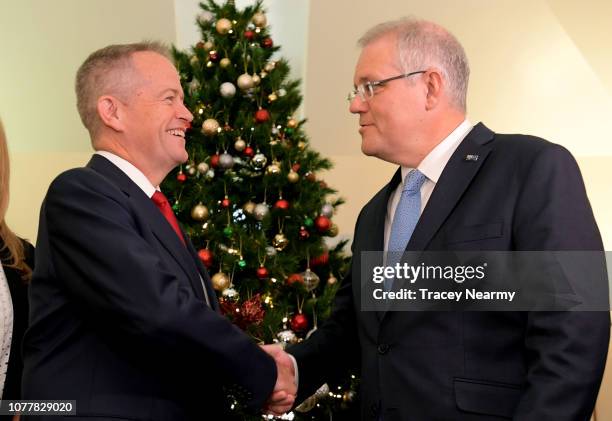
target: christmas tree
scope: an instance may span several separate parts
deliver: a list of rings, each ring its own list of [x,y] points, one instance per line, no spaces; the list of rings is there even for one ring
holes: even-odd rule
[[[195,116],[187,136],[190,161],[168,177],[162,188],[169,198],[178,217],[199,252],[199,256],[211,274],[224,314],[260,343],[280,343],[286,346],[306,338],[331,311],[331,304],[349,260],[343,252],[346,241],[341,241],[329,249],[325,240],[338,234],[338,228],[332,221],[334,209],[343,202],[318,175],[332,164],[311,148],[303,127],[305,120],[299,120],[295,114],[302,100],[298,81],[289,80],[289,66],[286,60],[272,58],[279,49],[271,38],[261,0],[243,10],[237,10],[233,0],[221,5],[210,0],[199,5],[203,10],[196,20],[203,38],[188,51],[173,50],[185,94],[185,103]],[[338,419],[348,419],[356,380],[352,376],[320,390],[300,408],[302,412],[290,414],[288,419]],[[248,419],[240,410],[238,402],[231,402],[239,419]]]

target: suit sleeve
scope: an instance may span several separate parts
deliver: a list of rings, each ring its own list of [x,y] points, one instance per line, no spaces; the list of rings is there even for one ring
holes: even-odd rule
[[[353,266],[357,264],[353,242],[352,250],[353,256],[347,276],[343,279],[342,284],[335,297],[331,315],[306,341],[291,347],[286,351],[296,358],[299,370],[299,386],[296,404],[309,397],[334,374],[345,372],[349,369],[356,367],[359,361],[360,349],[358,342],[353,294],[352,278]],[[359,218],[356,225],[359,226]]]
[[[48,231],[48,244],[40,245],[48,250],[53,272],[79,310],[98,331],[112,340],[120,340],[146,354],[152,353],[166,364],[193,367],[185,376],[197,377],[212,367],[226,374],[228,382],[238,384],[249,407],[254,410],[261,409],[276,383],[276,364],[247,335],[196,297],[182,273],[172,273],[161,258],[158,251],[141,234],[148,221],[139,221],[125,194],[92,170],[81,170],[65,173],[52,183],[41,211],[41,229]]]
[[[525,338],[525,346],[528,369],[526,387],[514,416],[514,421],[561,420],[573,421],[590,419],[596,400],[605,365],[610,331],[610,321],[609,312],[571,312],[541,312],[529,312]],[[574,251],[579,250],[603,251],[603,247],[577,163],[568,151],[558,145],[549,145],[539,152],[532,161],[523,190],[516,207],[513,237],[516,250]],[[607,285],[601,287],[607,293]]]

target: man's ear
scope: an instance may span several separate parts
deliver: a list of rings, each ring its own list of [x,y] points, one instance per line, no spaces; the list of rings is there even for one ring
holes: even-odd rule
[[[97,105],[97,111],[100,118],[104,125],[113,129],[121,133],[124,129],[124,121],[122,118],[122,110],[123,104],[115,97],[109,95],[105,95],[98,98]]]
[[[427,93],[426,98],[426,109],[430,110],[434,108],[438,105],[441,100],[444,93],[443,77],[439,70],[434,68],[435,69],[428,70],[425,76]]]

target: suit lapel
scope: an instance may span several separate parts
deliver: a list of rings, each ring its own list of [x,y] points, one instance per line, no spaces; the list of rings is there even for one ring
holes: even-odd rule
[[[450,158],[441,175],[434,189],[407,245],[406,251],[423,251],[448,217],[475,176],[492,148],[491,142],[495,134],[480,122],[471,130]],[[389,312],[378,312],[381,323]]]
[[[134,203],[134,207],[142,213],[144,220],[148,222],[154,235],[168,252],[176,261],[188,277],[195,294],[201,299],[205,299],[199,272],[196,262],[191,254],[177,236],[175,232],[159,210],[151,200],[146,195],[129,177],[113,164],[105,158],[99,155],[94,155],[87,166],[102,174],[118,186],[130,199]],[[207,278],[202,275],[202,279],[206,282]],[[213,297],[210,297],[212,306]]]
[[[490,141],[494,138],[494,133],[487,128],[480,122],[472,129],[453,154],[444,169],[419,220],[406,249],[408,251],[416,251],[425,250],[433,237],[450,214],[480,168],[492,148]]]

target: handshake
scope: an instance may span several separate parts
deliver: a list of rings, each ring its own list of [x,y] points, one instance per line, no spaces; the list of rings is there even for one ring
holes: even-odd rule
[[[281,345],[262,345],[262,349],[272,357],[274,358],[277,368],[277,380],[272,394],[266,403],[264,408],[264,412],[271,415],[280,416],[290,410],[294,404],[297,392],[297,388],[296,375],[293,358],[282,349]]]

